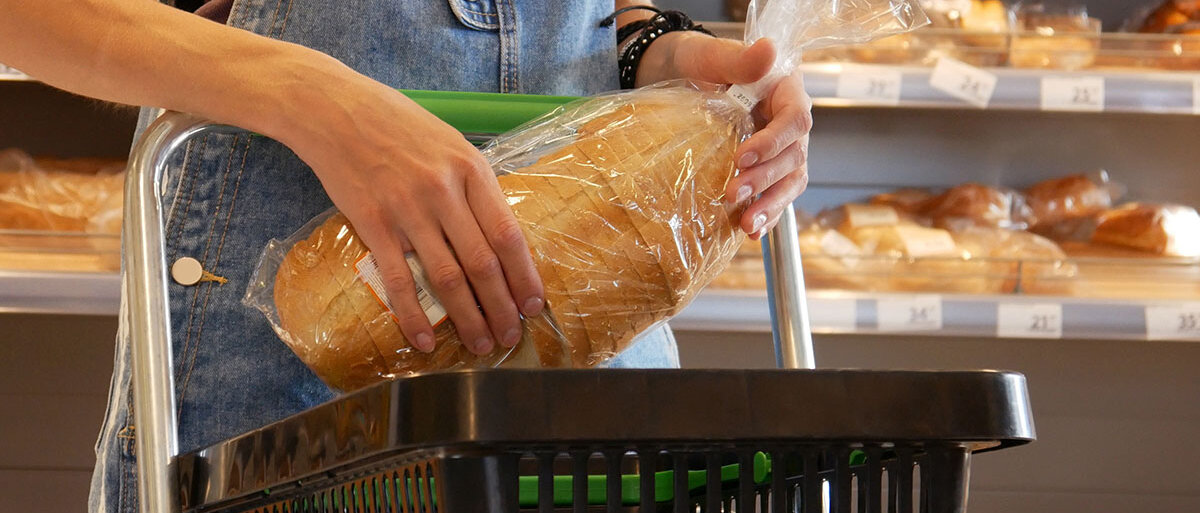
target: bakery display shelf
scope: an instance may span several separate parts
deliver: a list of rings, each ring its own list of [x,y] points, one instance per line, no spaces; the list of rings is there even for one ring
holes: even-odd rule
[[[1106,112],[1200,115],[1200,73],[1151,71],[1097,70],[1066,71],[994,68],[961,68],[953,72],[961,83],[968,84],[980,73],[995,77],[994,89],[985,104],[954,96],[933,84],[936,68],[914,66],[845,63],[810,63],[803,66],[806,87],[817,106],[839,107],[984,108],[996,110]],[[898,93],[883,93],[872,95],[871,88],[899,87]]]
[[[0,313],[20,313],[98,315],[117,315],[120,303],[120,275],[117,271],[100,272],[0,270]]]
[[[902,334],[920,336],[958,336],[1014,338],[1200,341],[1200,296],[1193,301],[1142,299],[1100,299],[1071,297],[992,294],[924,294],[809,290],[807,295],[814,334]],[[767,296],[764,291],[708,289],[670,323],[677,330],[706,331],[771,332]]]
[[[806,86],[816,105],[835,107],[876,107],[1070,111],[1175,114],[1200,114],[1200,36],[1188,35],[1108,33],[982,32],[927,28],[860,46],[823,49],[806,55],[803,67]],[[704,25],[723,37],[741,38],[741,23],[709,22]]]
[[[11,312],[101,315],[116,315],[119,303],[120,237],[114,234],[103,234],[26,230],[0,230],[0,313]]]

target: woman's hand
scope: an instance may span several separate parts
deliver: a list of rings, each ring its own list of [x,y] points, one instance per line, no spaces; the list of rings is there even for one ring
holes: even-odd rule
[[[414,280],[404,257],[406,252],[415,250],[437,295],[445,307],[467,349],[478,354],[488,353],[497,342],[510,348],[521,339],[519,312],[534,316],[543,308],[543,289],[520,228],[505,200],[489,163],[460,133],[394,90],[368,80],[340,86],[344,92],[326,100],[335,102],[334,116],[314,121],[315,129],[302,141],[286,141],[315,171],[332,200],[351,221],[359,235],[375,255],[402,332],[419,350],[430,351],[434,345],[432,329],[417,301]]]
[[[740,227],[753,238],[760,238],[777,223],[783,209],[804,191],[808,182],[807,170],[808,134],[812,126],[811,100],[804,89],[801,75],[796,73],[780,80],[757,105],[753,113],[759,130],[737,148],[734,159],[741,173],[728,184],[726,196],[731,203],[741,203],[758,195],[741,216]],[[776,49],[770,40],[761,40],[750,46],[736,40],[715,38],[699,32],[685,31],[667,33],[647,49],[639,66],[637,85],[641,86],[668,79],[685,78],[715,83],[738,84],[754,82],[767,75],[775,59]]]

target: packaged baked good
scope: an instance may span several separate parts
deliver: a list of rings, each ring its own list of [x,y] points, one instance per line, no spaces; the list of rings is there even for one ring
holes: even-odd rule
[[[1093,242],[1130,248],[1156,255],[1186,257],[1200,257],[1200,216],[1194,208],[1182,205],[1141,203],[1128,203],[1101,215],[1092,237]]]
[[[1074,5],[1063,8],[1049,8],[1043,3],[1020,4],[1014,9],[1018,27],[1011,42],[1010,63],[1013,67],[1047,69],[1074,70],[1086,68],[1093,64],[1100,46],[1101,20],[1087,16],[1086,6]]]
[[[900,212],[911,214],[915,214],[919,212],[924,204],[935,196],[927,190],[923,189],[907,188],[902,188],[887,193],[883,193],[872,196],[869,200],[869,204],[889,206]]]
[[[1093,173],[1069,175],[1040,182],[1027,189],[1025,197],[1031,211],[1031,226],[1033,230],[1060,239],[1069,239],[1071,233],[1078,232],[1079,219],[1098,214],[1110,208],[1124,193],[1123,187],[1111,182],[1106,171],[1101,170]]]
[[[922,203],[919,209],[919,213],[931,219],[935,226],[946,227],[959,225],[965,222],[982,226],[1012,229],[1022,229],[1028,226],[1030,211],[1021,195],[1011,190],[974,183],[967,183],[952,188]]]
[[[105,159],[46,159],[36,160],[19,149],[0,150],[0,229],[78,232],[105,234],[119,234],[121,225],[124,175],[124,162]]]
[[[953,236],[957,244],[967,253],[967,257],[980,262],[986,271],[980,278],[982,288],[994,293],[1014,293],[1052,295],[1071,295],[1078,272],[1077,266],[1069,260],[1061,247],[1050,239],[1024,231],[972,226],[953,231]]]
[[[675,315],[729,264],[745,237],[734,224],[740,208],[727,205],[724,190],[735,172],[733,149],[754,129],[750,109],[777,80],[795,70],[802,49],[865,41],[911,28],[921,11],[904,1],[773,0],[760,9],[751,2],[746,41],[772,37],[780,52],[771,73],[760,82],[731,88],[678,81],[576,101],[497,138],[481,150],[498,175],[498,183],[521,227],[545,289],[546,307],[538,317],[523,319],[523,338],[511,355],[501,348],[481,357],[466,353],[433,290],[422,284],[423,269],[417,254],[408,258],[420,290],[418,294],[435,329],[437,348],[428,354],[413,349],[396,325],[382,286],[373,285],[372,256],[343,216],[333,212],[297,232],[291,239],[268,245],[245,302],[266,314],[280,336],[327,384],[344,391],[407,373],[500,364],[535,367],[586,367],[600,364],[625,349],[636,336]]]

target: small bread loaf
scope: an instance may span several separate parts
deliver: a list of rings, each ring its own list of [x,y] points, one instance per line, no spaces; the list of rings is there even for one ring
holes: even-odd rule
[[[1112,193],[1095,180],[1083,174],[1077,174],[1040,182],[1029,188],[1025,197],[1032,212],[1035,228],[1044,228],[1066,220],[1092,215],[1108,209],[1112,207]]]
[[[1013,191],[972,183],[967,183],[952,188],[941,194],[924,202],[919,210],[921,214],[932,219],[935,225],[941,227],[951,227],[963,221],[980,226],[1006,228],[1024,228],[1028,215],[1028,208],[1021,197]]]
[[[497,179],[524,233],[545,289],[547,307],[540,317],[524,320],[524,339],[504,364],[534,367],[592,366],[625,349],[635,336],[678,312],[728,265],[744,238],[734,223],[739,210],[726,204],[724,190],[735,171],[732,153],[744,130],[742,115],[724,104],[716,93],[672,88],[640,91],[628,100],[614,103],[612,97],[591,100],[574,111],[585,117],[568,143],[518,162],[492,163],[507,171]],[[493,366],[507,357],[501,349],[482,357],[469,354],[460,343],[449,319],[436,327],[437,349],[430,355],[413,350],[386,309],[357,275],[355,264],[367,251],[344,216],[335,215],[289,252],[277,271],[274,292],[280,333],[298,355],[329,385],[346,391],[396,375],[462,366]]]
[[[1109,244],[1140,250],[1156,255],[1188,257],[1200,257],[1200,216],[1194,208],[1181,205],[1160,205],[1141,203],[1129,203],[1102,215],[1092,237],[1093,242]]]

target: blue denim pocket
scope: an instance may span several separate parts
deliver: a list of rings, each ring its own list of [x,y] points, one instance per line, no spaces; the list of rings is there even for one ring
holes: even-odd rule
[[[494,0],[448,0],[451,9],[455,16],[463,25],[476,30],[496,32],[500,27],[499,14]]]

